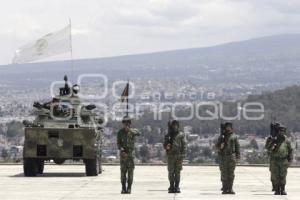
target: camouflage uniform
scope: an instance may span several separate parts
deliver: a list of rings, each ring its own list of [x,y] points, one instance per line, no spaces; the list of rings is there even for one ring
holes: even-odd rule
[[[223,194],[234,194],[232,188],[235,176],[234,172],[235,170],[236,164],[236,160],[240,158],[240,146],[238,140],[238,139],[235,133],[230,133],[232,134],[226,134],[224,140],[224,147],[222,150],[221,146],[222,140],[221,135],[218,140],[217,147],[219,151],[219,160],[220,164],[221,176]]]
[[[287,139],[285,135],[279,135],[277,139],[277,140],[274,139],[270,140],[266,146],[267,149],[270,154],[270,165],[271,177],[273,184],[274,182],[275,190],[275,194],[278,195],[286,195],[285,188],[286,182],[287,170],[289,166],[293,159],[293,150],[290,141]],[[275,142],[277,141],[281,141],[279,142]]]
[[[129,132],[126,132],[123,127],[123,129],[119,130],[117,138],[117,142],[118,148],[120,152],[120,162],[121,176],[122,190],[124,190],[128,192],[128,189],[130,192],[133,181],[133,176],[135,165],[134,166],[134,161],[135,137],[140,135],[140,132],[135,129],[131,128]],[[127,181],[127,190],[126,187],[126,179]],[[123,154],[126,153],[126,155]]]
[[[180,191],[179,185],[180,183],[180,173],[182,169],[182,164],[186,153],[187,145],[186,139],[184,133],[180,132],[175,133],[177,132],[172,133],[170,132],[165,136],[164,147],[166,149],[168,165],[168,176],[170,184],[169,192],[171,193],[175,192],[179,193]],[[169,144],[171,144],[171,147],[168,151],[167,146]]]

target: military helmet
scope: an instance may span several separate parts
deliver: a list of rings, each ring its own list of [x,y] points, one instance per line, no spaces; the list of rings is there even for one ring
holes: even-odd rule
[[[123,124],[127,124],[127,123],[131,124],[131,120],[129,116],[125,116],[124,118],[123,116],[122,122]]]
[[[171,126],[175,125],[179,126],[179,121],[177,120],[172,120],[170,124]]]
[[[225,129],[227,127],[233,128],[233,124],[230,122],[226,122],[224,125]]]
[[[284,131],[285,132],[286,131],[286,127],[284,125],[280,124],[278,128],[279,131]]]

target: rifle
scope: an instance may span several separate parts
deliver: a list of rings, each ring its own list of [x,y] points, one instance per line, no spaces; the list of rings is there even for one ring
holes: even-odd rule
[[[220,134],[222,142],[225,142],[225,125],[226,124],[222,123],[220,125]]]
[[[278,129],[280,125],[279,123],[275,122],[271,122],[270,127],[270,134],[271,138],[276,139],[278,135]]]
[[[172,129],[171,125],[172,121],[171,115],[171,111],[170,109],[169,115],[169,119],[167,125],[168,126],[167,133],[165,137],[165,148],[166,146],[166,145],[170,144],[172,149],[173,141],[171,135],[171,127]]]
[[[172,145],[173,141],[171,135],[171,120],[169,120],[168,123],[168,132],[165,137],[165,146],[169,144],[171,145],[172,148],[173,143]]]
[[[220,140],[218,145],[220,149],[221,144],[224,144],[224,148],[226,144],[225,139],[225,123],[222,123],[221,121],[220,126]]]
[[[273,151],[277,150],[278,146],[279,148],[280,146],[284,141],[284,137],[279,137],[279,131],[280,123],[273,121],[272,123],[271,121],[270,128],[270,136],[272,139],[271,148],[272,146],[272,151]]]

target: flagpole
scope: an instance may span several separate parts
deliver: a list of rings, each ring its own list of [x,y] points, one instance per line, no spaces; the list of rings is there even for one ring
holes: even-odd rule
[[[74,73],[74,65],[73,56],[72,41],[72,27],[71,18],[69,18],[70,33],[70,51],[71,65],[71,73],[72,77]]]
[[[130,87],[129,82],[129,78],[128,80],[128,84],[127,82],[128,86],[128,92],[127,101],[126,112],[126,116],[129,117],[129,93],[130,95],[129,91],[129,87],[130,89],[129,85]]]

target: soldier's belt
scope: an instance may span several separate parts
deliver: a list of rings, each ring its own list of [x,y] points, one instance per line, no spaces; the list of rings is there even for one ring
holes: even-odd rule
[[[183,153],[179,150],[172,150],[168,152],[170,153],[168,154],[177,155],[181,155]]]
[[[271,159],[278,161],[283,161],[288,160],[288,157],[274,157]]]
[[[131,153],[135,150],[130,149],[126,149],[128,148],[124,149],[120,152]]]
[[[225,156],[236,156],[236,153],[234,152],[223,152],[222,155]]]
[[[120,159],[124,160],[129,159],[134,159],[134,156],[131,154],[129,154],[125,157],[121,155],[120,154]]]

